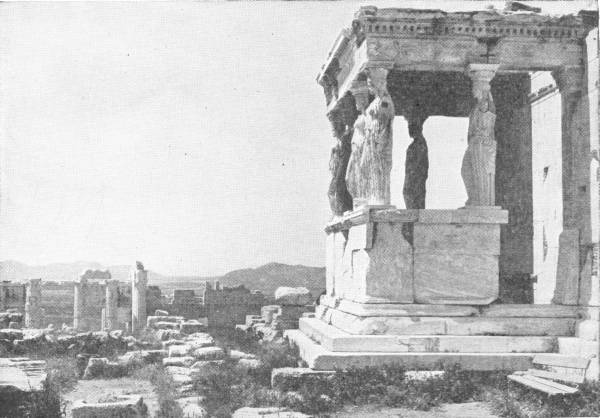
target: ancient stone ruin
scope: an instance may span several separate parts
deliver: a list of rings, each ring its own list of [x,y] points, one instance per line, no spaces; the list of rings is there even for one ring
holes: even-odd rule
[[[285,334],[299,346],[302,356],[313,369],[330,369],[401,362],[411,369],[428,369],[441,362],[475,370],[528,369],[534,353],[593,358],[586,375],[598,379],[600,282],[599,277],[600,219],[598,215],[598,23],[588,15],[548,16],[533,12],[497,11],[452,12],[361,6],[350,25],[340,32],[316,80],[324,89],[327,114],[334,130],[329,198],[333,219],[326,225],[326,295],[321,297],[315,318],[300,318],[300,330],[289,330]],[[468,117],[467,145],[460,171],[468,198],[463,208],[427,209],[425,203],[429,153],[422,129],[429,116]],[[406,210],[390,206],[390,175],[393,119],[400,115],[407,120],[412,141],[407,151],[404,197]],[[556,136],[545,127],[549,114],[558,114]],[[561,214],[557,221],[545,220],[544,210]]]

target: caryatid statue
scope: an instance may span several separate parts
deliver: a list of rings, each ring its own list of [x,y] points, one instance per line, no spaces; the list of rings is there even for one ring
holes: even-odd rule
[[[412,108],[407,114],[406,117],[408,124],[409,135],[414,140],[408,147],[406,152],[405,171],[405,175],[403,193],[406,209],[425,209],[426,187],[426,181],[428,177],[429,160],[428,159],[428,147],[423,132],[423,124],[427,117]]]
[[[330,206],[333,216],[342,216],[345,211],[352,210],[352,198],[348,191],[345,177],[351,152],[352,122],[347,120],[347,115],[341,114],[330,114],[329,117],[336,142],[332,148],[330,157],[329,168],[331,175],[330,185],[328,191],[328,195]]]
[[[359,196],[362,190],[366,190],[366,180],[362,175],[360,166],[361,162],[365,137],[366,119],[366,109],[369,103],[369,91],[366,80],[354,82],[351,90],[355,101],[356,108],[358,115],[353,126],[353,132],[351,140],[351,154],[347,169],[345,176],[347,187],[350,194],[359,205]]]
[[[468,198],[465,206],[493,206],[495,202],[495,176],[496,142],[494,134],[496,111],[491,91],[490,82],[498,68],[498,64],[470,64],[469,75],[472,81],[472,92],[475,102],[469,118],[468,139],[468,145],[463,160],[461,172],[466,189]]]
[[[375,98],[357,119],[354,126],[353,149],[347,175],[350,193],[352,195],[355,206],[360,205],[390,205],[390,175],[392,164],[392,125],[395,112],[393,103],[387,89],[387,69],[378,67],[367,69],[367,83],[369,91]]]

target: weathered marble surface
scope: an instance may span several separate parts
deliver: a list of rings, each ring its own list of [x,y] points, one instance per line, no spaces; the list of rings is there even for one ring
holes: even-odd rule
[[[393,101],[387,89],[387,69],[374,67],[369,69],[367,73],[368,88],[375,97],[365,110],[364,115],[359,116],[355,125],[355,135],[360,139],[354,138],[353,142],[358,146],[353,146],[348,178],[355,208],[358,205],[390,205],[390,176],[392,164],[392,149],[393,145],[392,130],[392,125],[395,114]]]
[[[339,232],[329,232],[327,240],[327,294],[362,303],[383,303],[388,302],[438,304],[487,304],[498,298],[498,256],[500,252],[500,224],[507,221],[507,211],[493,208],[473,208],[454,210],[396,210],[392,209],[372,210],[367,207],[364,214],[354,212],[347,215],[348,219],[359,219],[356,223]],[[339,226],[344,228],[346,216],[337,221]]]
[[[580,234],[578,229],[564,229],[559,237],[559,250],[557,266],[556,283],[552,302],[558,304],[577,305],[579,300],[579,244]]]
[[[279,305],[284,305],[303,306],[308,304],[312,302],[312,296],[310,292],[307,288],[303,287],[278,287],[275,292],[274,296],[275,298],[275,302]]]
[[[502,335],[525,336],[529,335],[542,336],[571,336],[575,329],[576,319],[572,318],[500,317],[488,317],[482,316],[462,317],[358,317],[329,307],[327,314],[324,318],[326,322],[348,333],[358,335]]]
[[[554,336],[483,336],[427,335],[356,335],[346,332],[315,318],[302,318],[298,328],[306,335],[328,350],[338,352],[492,352],[523,352],[527,353],[542,352],[553,352],[556,341]]]
[[[370,231],[366,224],[352,228],[349,232],[349,238],[344,250],[343,261],[345,268],[341,277],[336,282],[336,288],[340,288],[339,295],[348,299],[361,302],[378,301],[389,301],[409,303],[413,302],[412,281],[412,248],[402,234],[402,224],[377,223],[374,231]]]
[[[449,366],[459,364],[463,370],[525,370],[531,367],[531,353],[479,353],[403,352],[334,352],[326,349],[298,330],[289,330],[284,334],[294,344],[298,346],[300,354],[313,370],[326,370],[345,369],[351,367],[380,367],[387,364],[401,364],[408,370],[438,370],[440,362]]]
[[[490,82],[499,66],[495,64],[470,64],[468,73],[472,81],[472,88],[475,104],[469,116],[468,141],[468,146],[464,156],[461,171],[468,197],[466,206],[491,206],[495,204],[495,184],[496,142],[494,134],[496,115],[495,107],[491,92]]]

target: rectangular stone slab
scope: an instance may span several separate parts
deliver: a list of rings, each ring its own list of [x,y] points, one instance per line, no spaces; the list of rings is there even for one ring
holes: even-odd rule
[[[383,303],[359,303],[351,300],[334,298],[327,296],[322,296],[320,301],[321,305],[337,309],[344,312],[363,317],[372,316],[470,316],[475,316],[479,314],[479,308],[471,306],[449,305],[417,304]]]
[[[447,251],[431,252],[415,251],[414,260],[414,280],[415,302],[425,304],[456,304],[487,305],[496,300],[499,292],[498,269],[498,256],[481,254],[458,254]]]
[[[408,370],[439,370],[441,364],[448,366],[458,364],[463,370],[526,370],[532,366],[533,353],[423,353],[419,352],[401,353],[379,352],[331,352],[311,339],[299,330],[286,330],[285,335],[292,343],[298,347],[301,357],[307,362],[309,367],[315,370],[325,370],[346,369],[352,367],[380,367],[384,365],[397,364],[404,366]]]
[[[492,335],[572,336],[575,331],[576,318],[560,318],[510,317],[506,318],[478,316],[472,317],[359,317],[331,308],[327,308],[325,322],[351,334],[362,335]]]
[[[467,336],[425,335],[392,336],[388,335],[352,335],[327,324],[317,318],[300,318],[299,329],[307,336],[320,344],[329,351],[338,352],[366,351],[373,352],[489,352],[551,352],[555,346],[556,337],[540,336]]]

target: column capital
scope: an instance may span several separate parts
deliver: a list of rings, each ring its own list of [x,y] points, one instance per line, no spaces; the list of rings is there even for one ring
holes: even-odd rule
[[[487,63],[470,63],[466,69],[466,73],[472,81],[474,86],[480,86],[482,87],[489,84],[494,77],[499,67],[499,64]]]
[[[583,89],[584,75],[584,70],[582,66],[564,66],[555,70],[551,73],[558,86],[560,93],[568,97],[575,94],[579,94]]]
[[[367,81],[366,77],[360,77],[353,81],[349,89],[355,100],[355,104],[356,108],[359,113],[363,113],[367,107],[369,102],[369,90]]]
[[[370,91],[376,96],[380,97],[384,95],[389,94],[387,88],[387,77],[391,68],[387,65],[376,66],[372,66],[367,68],[364,72],[367,77],[367,85]]]

